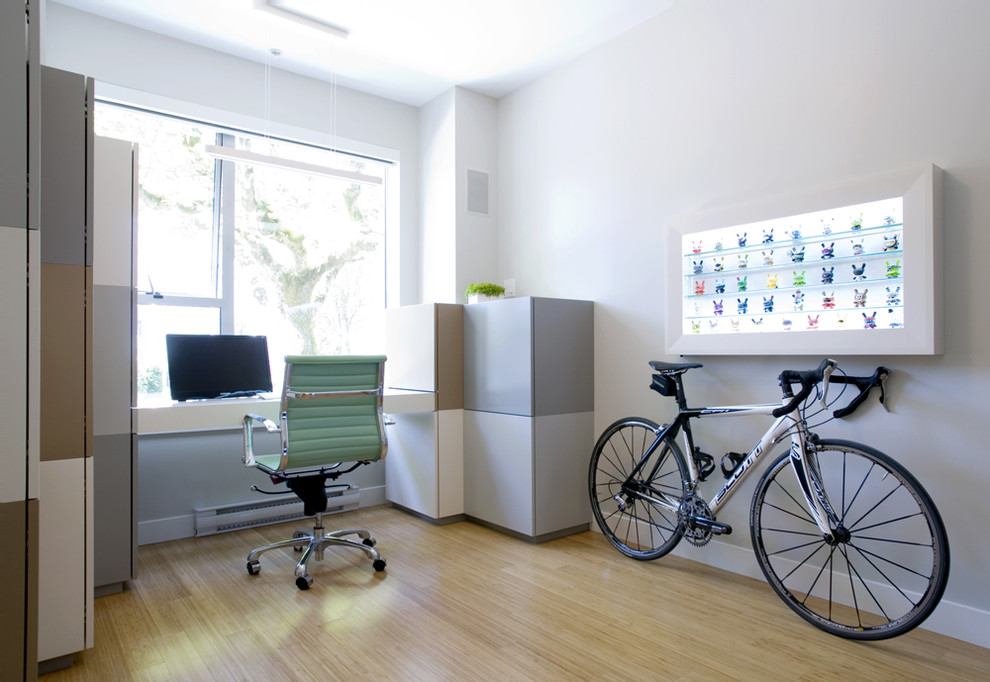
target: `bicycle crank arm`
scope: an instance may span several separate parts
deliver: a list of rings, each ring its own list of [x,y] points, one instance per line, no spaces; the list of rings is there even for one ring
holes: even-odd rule
[[[689,529],[702,529],[710,531],[714,535],[727,535],[731,534],[732,530],[731,526],[707,518],[690,516],[683,519]]]

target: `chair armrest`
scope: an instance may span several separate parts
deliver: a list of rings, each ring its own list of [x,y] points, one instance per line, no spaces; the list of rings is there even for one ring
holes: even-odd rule
[[[254,467],[256,464],[253,448],[253,430],[255,426],[255,422],[262,424],[268,432],[277,432],[280,428],[274,421],[256,414],[245,414],[242,422],[244,442],[244,452],[242,460],[245,466]]]

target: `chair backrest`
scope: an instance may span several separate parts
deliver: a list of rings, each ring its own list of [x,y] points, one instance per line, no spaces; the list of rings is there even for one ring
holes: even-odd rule
[[[374,461],[386,456],[387,442],[382,411],[382,393],[385,356],[287,356],[280,414],[282,446],[281,470],[312,468],[343,462]]]

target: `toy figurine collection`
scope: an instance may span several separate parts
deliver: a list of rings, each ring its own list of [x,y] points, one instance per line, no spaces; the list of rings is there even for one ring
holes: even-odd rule
[[[811,229],[804,225],[750,225],[748,230],[725,230],[694,234],[684,240],[687,298],[698,298],[703,305],[694,304],[694,315],[685,315],[693,334],[709,333],[838,329],[851,328],[873,329],[903,327],[902,297],[904,270],[901,257],[903,237],[900,222],[895,215],[872,212],[866,223],[862,211],[858,216],[819,218]],[[726,294],[726,278],[723,273],[735,275],[736,292],[758,294],[756,306],[761,305],[765,317],[738,319],[749,314],[749,298],[740,296],[736,301],[735,315],[725,309],[725,300],[712,297]],[[775,234],[790,240],[782,264],[775,266]],[[878,294],[869,297],[871,283],[891,284]],[[829,288],[814,293],[805,290],[819,281]],[[849,313],[854,310],[861,312],[863,323],[859,325]],[[792,266],[807,263],[812,266],[810,270],[796,270]],[[707,281],[708,273],[718,273],[719,277]],[[750,232],[754,233],[754,245],[748,246]],[[871,299],[880,307],[877,311],[870,308]]]

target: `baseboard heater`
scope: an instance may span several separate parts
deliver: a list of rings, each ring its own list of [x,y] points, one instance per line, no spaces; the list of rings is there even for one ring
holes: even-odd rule
[[[197,537],[246,528],[279,523],[304,518],[302,502],[293,494],[275,496],[267,496],[262,500],[204,508],[194,508],[195,520],[195,533]],[[328,491],[328,503],[327,514],[358,509],[360,497],[360,489],[353,486],[346,491],[334,492]]]

